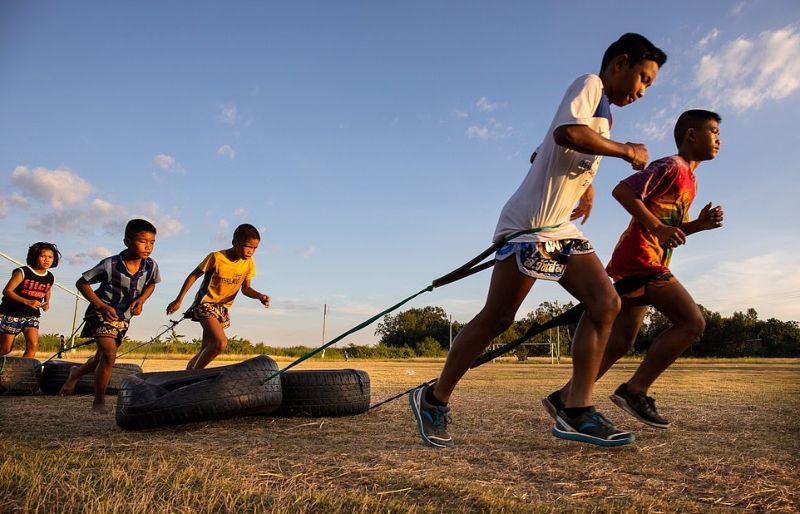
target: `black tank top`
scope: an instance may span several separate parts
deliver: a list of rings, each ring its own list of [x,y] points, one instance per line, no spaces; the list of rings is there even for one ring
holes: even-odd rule
[[[23,281],[13,290],[17,295],[30,300],[44,301],[48,292],[54,282],[54,277],[52,273],[48,271],[43,275],[39,275],[32,270],[28,265],[17,269],[23,272]],[[33,308],[4,296],[0,305],[0,314],[18,317],[40,317],[40,310]]]

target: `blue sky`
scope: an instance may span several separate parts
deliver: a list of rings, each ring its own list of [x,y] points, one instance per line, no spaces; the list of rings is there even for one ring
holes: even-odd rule
[[[748,0],[725,2],[258,2],[1,2],[0,18],[0,251],[22,260],[29,244],[42,239],[57,243],[65,257],[55,278],[71,288],[81,272],[122,247],[122,228],[129,217],[145,216],[160,228],[154,255],[164,278],[129,334],[147,340],[168,320],[164,312],[185,277],[208,252],[228,246],[234,226],[246,221],[263,229],[254,287],[273,296],[272,307],[265,312],[256,301],[240,296],[232,310],[233,326],[227,333],[274,345],[321,343],[323,303],[329,304],[328,339],[418,290],[488,247],[500,209],[525,176],[529,152],[539,144],[567,85],[580,74],[597,71],[604,48],[625,31],[641,32],[668,53],[670,59],[643,100],[614,112],[613,139],[646,143],[653,158],[675,153],[670,130],[678,114],[689,107],[713,108],[722,115],[720,157],[698,168],[699,189],[692,215],[710,200],[726,209],[725,228],[695,235],[674,255],[672,267],[699,303],[725,314],[755,306],[761,318],[800,319],[799,241],[793,216],[800,182],[793,149],[800,146],[800,5],[793,1]],[[631,170],[625,162],[606,158],[597,173],[595,209],[584,230],[605,262],[629,218],[609,192]],[[485,273],[421,296],[408,306],[440,305],[458,321],[467,322],[482,306],[490,276]],[[56,290],[51,311],[42,317],[42,332],[70,332],[74,299]],[[520,310],[521,316],[544,300],[570,300],[557,284],[539,283]],[[363,344],[375,342],[374,325],[343,341]],[[186,321],[178,332],[196,338],[200,327]],[[5,281],[14,266],[2,260],[0,272]]]

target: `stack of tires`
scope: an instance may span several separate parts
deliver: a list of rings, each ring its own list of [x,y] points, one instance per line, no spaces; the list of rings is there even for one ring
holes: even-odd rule
[[[46,394],[58,394],[68,377],[71,367],[82,365],[80,363],[58,360],[52,360],[44,364],[40,380],[42,392]],[[137,364],[117,363],[113,365],[111,376],[105,394],[118,394],[124,380],[136,373],[142,373],[142,368]],[[74,394],[94,394],[94,373],[83,375],[76,385]]]
[[[285,372],[269,381],[265,380],[279,369],[276,362],[267,356],[262,355],[237,364],[205,369],[168,372],[141,373],[130,376],[123,383],[118,395],[116,414],[117,425],[125,429],[142,429],[241,416],[277,414],[287,416],[336,416],[357,414],[368,410],[370,399],[369,377],[366,372],[355,370]]]
[[[39,381],[41,373],[41,363],[37,359],[17,357],[0,356],[0,395],[29,395],[37,392],[39,388]]]

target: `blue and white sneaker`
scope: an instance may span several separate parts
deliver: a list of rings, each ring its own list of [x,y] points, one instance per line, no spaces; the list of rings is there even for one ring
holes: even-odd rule
[[[563,439],[584,442],[601,446],[620,446],[628,444],[634,441],[634,434],[619,430],[607,419],[593,408],[574,418],[569,417],[562,409],[558,412],[555,425],[550,433],[556,437]]]
[[[438,448],[454,447],[452,439],[447,430],[447,425],[451,420],[449,415],[450,409],[446,406],[438,406],[430,405],[425,399],[425,395],[429,386],[426,384],[413,390],[409,394],[409,402],[421,437],[424,443],[430,446]]]

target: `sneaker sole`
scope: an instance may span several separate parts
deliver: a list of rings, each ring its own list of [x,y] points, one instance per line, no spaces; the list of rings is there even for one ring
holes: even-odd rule
[[[540,401],[549,415],[556,421],[557,415],[557,409],[549,400],[547,396]]]
[[[614,447],[626,445],[632,443],[635,439],[634,435],[630,433],[628,437],[615,440],[607,440],[594,437],[584,434],[573,432],[567,432],[560,430],[554,426],[551,430],[552,435],[561,439],[582,442],[605,447]]]
[[[608,398],[618,407],[644,424],[661,429],[666,429],[670,427],[672,423],[663,424],[648,420],[640,416],[636,411],[631,408],[625,398],[614,394]]]
[[[409,393],[409,403],[420,435],[424,443],[435,448],[446,448],[449,446],[439,443],[437,443],[429,439],[425,434],[423,428],[423,424],[419,407],[419,401],[416,397],[422,394],[422,389],[419,388]]]

